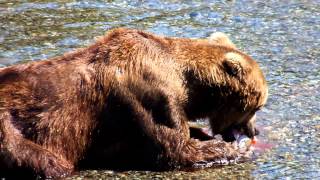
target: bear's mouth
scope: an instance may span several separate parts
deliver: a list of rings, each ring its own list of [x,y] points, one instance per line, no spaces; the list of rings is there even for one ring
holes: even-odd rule
[[[198,123],[189,123],[190,135],[191,138],[198,139],[204,141],[214,139],[219,139],[228,142],[233,142],[237,140],[240,136],[249,138],[245,133],[234,128],[230,128],[222,133],[220,134],[213,134],[210,128],[206,126],[202,126],[197,124]],[[254,137],[253,137],[249,139],[254,139]]]
[[[190,133],[190,137],[201,141],[205,141],[214,139],[223,141],[228,142],[232,142],[233,145],[242,153],[251,152],[253,145],[255,145],[257,141],[257,140],[254,135],[252,138],[249,137],[243,132],[233,128],[229,130],[224,132],[224,134],[217,134],[213,135],[211,129],[207,127],[202,127],[196,124],[189,124]]]

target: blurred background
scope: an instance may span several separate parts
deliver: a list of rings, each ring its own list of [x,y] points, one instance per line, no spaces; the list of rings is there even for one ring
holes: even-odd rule
[[[194,38],[206,38],[211,32],[221,31],[227,33],[239,48],[257,60],[264,72],[268,82],[270,95],[267,105],[259,112],[257,121],[261,134],[258,138],[265,142],[273,144],[273,149],[266,152],[251,162],[216,168],[211,168],[190,172],[177,171],[169,172],[154,172],[140,171],[116,172],[104,170],[95,170],[81,171],[69,179],[89,178],[96,179],[100,178],[127,179],[223,179],[320,179],[320,8],[320,0],[273,0],[267,1],[241,0],[219,1],[181,1],[175,0],[159,1],[155,0],[135,1],[123,1],[55,0],[44,0],[40,1],[32,0],[0,0],[0,67],[4,66],[49,58],[94,42],[94,37],[104,35],[107,30],[117,27],[123,27],[136,28],[156,33],[161,35]]]

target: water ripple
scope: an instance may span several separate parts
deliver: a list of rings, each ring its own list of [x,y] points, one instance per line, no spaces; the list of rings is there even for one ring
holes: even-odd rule
[[[227,176],[231,178],[278,179],[320,179],[320,132],[320,42],[320,4],[317,0],[299,1],[257,1],[253,0],[223,1],[184,1],[166,0],[124,1],[116,0],[112,1],[62,0],[51,2],[1,0],[0,5],[0,67],[32,60],[45,59],[88,44],[92,42],[93,37],[102,35],[109,29],[122,26],[142,29],[164,35],[172,36],[204,38],[208,36],[211,32],[220,31],[226,32],[240,49],[246,52],[256,59],[265,73],[269,86],[270,97],[265,108],[258,113],[258,124],[263,131],[259,138],[274,144],[275,148],[271,151],[263,155],[256,161],[239,165],[214,169],[208,169],[195,172],[169,172],[159,173],[134,171],[125,173],[116,173],[108,171],[85,171],[80,173],[79,177],[148,178],[179,178],[183,177],[209,179],[223,179]]]

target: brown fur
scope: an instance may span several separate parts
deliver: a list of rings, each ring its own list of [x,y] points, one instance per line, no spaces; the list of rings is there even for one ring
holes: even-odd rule
[[[267,95],[266,83],[257,63],[249,57],[226,43],[220,45],[209,41],[161,37],[141,31],[120,28],[111,31],[91,46],[52,59],[13,66],[0,69],[0,168],[30,168],[34,172],[49,177],[58,177],[71,173],[75,168],[82,167],[98,168],[105,167],[119,167],[137,165],[159,168],[190,166],[207,162],[216,162],[223,159],[233,160],[241,155],[228,143],[216,140],[201,141],[190,137],[187,121],[208,116],[214,133],[226,133],[234,128],[245,128],[248,134],[254,135],[252,128],[252,117],[257,108],[264,105]]]

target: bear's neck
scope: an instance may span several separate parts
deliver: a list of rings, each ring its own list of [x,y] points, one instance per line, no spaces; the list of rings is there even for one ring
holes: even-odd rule
[[[225,49],[220,46],[209,45],[206,41],[192,40],[182,39],[184,40],[179,41],[175,45],[174,52],[173,50],[173,55],[176,56],[178,61],[179,61],[184,65],[185,71],[188,74],[193,76],[204,83],[209,84],[215,83],[216,84],[224,83],[225,79],[224,77],[225,73],[222,68],[222,63],[224,56],[228,49]]]

